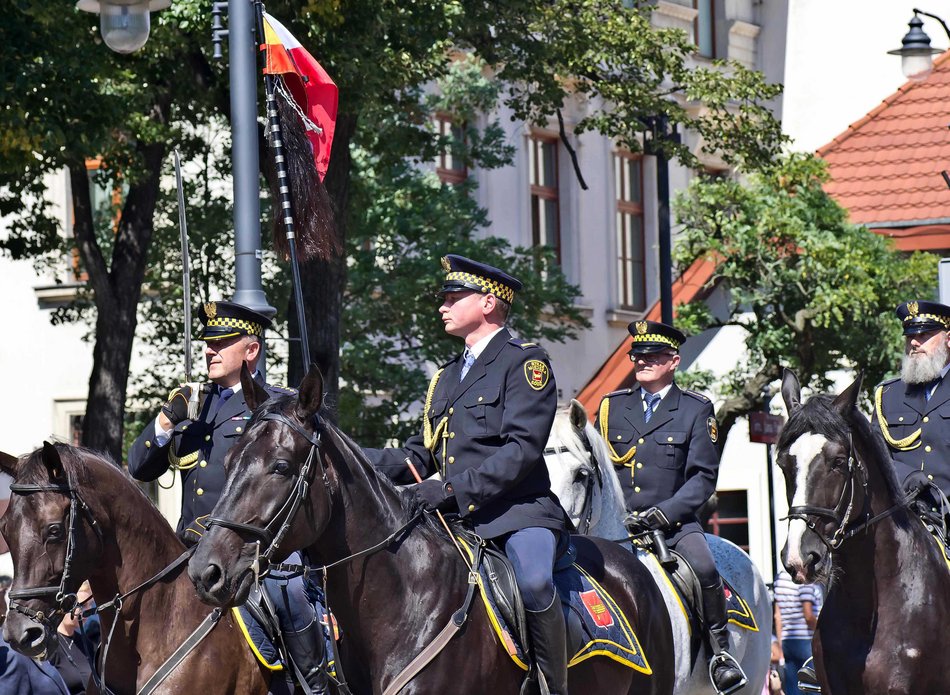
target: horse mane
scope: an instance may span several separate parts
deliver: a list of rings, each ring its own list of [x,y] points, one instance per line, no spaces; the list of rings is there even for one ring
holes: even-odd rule
[[[785,451],[801,436],[808,433],[820,434],[828,439],[848,446],[851,439],[855,439],[867,449],[881,473],[892,496],[899,501],[903,495],[892,461],[881,436],[873,431],[866,417],[855,408],[849,417],[842,416],[833,406],[835,396],[827,394],[818,394],[811,397],[799,408],[790,413],[788,420],[782,430],[777,443],[777,451]]]

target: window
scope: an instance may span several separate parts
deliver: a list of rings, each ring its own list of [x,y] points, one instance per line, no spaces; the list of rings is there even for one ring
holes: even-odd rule
[[[708,58],[717,58],[715,24],[715,0],[693,0],[694,7],[697,11],[697,15],[694,21],[694,35],[699,55]]]
[[[561,263],[561,248],[559,210],[559,188],[558,177],[557,136],[535,134],[530,137],[529,166],[531,210],[532,242],[534,246],[547,246],[554,250],[558,262]]]
[[[616,214],[618,301],[620,309],[635,311],[643,311],[646,307],[645,247],[642,178],[642,157],[626,153],[618,153],[615,158],[615,187],[617,202]]]
[[[461,144],[465,142],[464,124],[459,123],[449,115],[439,113],[435,118],[437,133],[444,143],[437,162],[436,171],[441,181],[446,184],[457,184],[465,181],[468,175],[466,165],[453,155],[453,146],[457,143]]]
[[[706,524],[706,532],[728,539],[748,553],[749,547],[749,526],[747,492],[742,490],[739,491],[717,491],[718,505]]]

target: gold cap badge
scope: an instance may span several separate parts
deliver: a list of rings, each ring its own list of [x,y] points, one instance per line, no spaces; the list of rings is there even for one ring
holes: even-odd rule
[[[907,306],[909,314],[912,317],[917,315],[919,311],[919,306],[917,301],[910,301]]]
[[[635,326],[638,334],[642,335],[646,334],[648,330],[648,326],[647,322],[643,321],[638,321]]]
[[[446,272],[450,272],[451,270],[451,266],[447,258],[448,257],[443,256],[441,259],[441,265],[444,271]]]
[[[205,313],[208,319],[212,319],[216,317],[216,306],[215,302],[207,302],[204,306]]]

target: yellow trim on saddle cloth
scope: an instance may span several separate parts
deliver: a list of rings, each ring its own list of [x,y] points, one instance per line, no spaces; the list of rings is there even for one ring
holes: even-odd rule
[[[622,456],[617,453],[609,439],[608,432],[609,398],[605,396],[601,403],[598,416],[601,434],[607,446],[609,456],[612,462],[619,464],[626,464],[632,459],[636,452],[636,447],[633,446]]]
[[[442,458],[443,464],[440,471],[444,478],[445,472],[444,467],[446,458],[445,453],[445,448],[447,444],[447,432],[448,416],[444,416],[434,429],[429,413],[435,389],[445,368],[440,368],[433,376],[429,385],[424,405],[424,422],[423,441],[425,448],[430,451],[435,459],[435,450],[438,439],[443,439]],[[439,468],[437,459],[435,467]]]
[[[901,451],[909,451],[915,449],[921,445],[920,437],[923,429],[919,428],[914,432],[900,440],[895,440],[890,433],[884,415],[882,407],[882,401],[883,385],[879,385],[875,392],[874,402],[876,413],[882,434],[886,441],[891,447]],[[916,441],[916,445],[912,443]]]
[[[263,667],[271,671],[283,671],[283,665],[279,662],[272,664],[268,663],[259,650],[251,637],[238,607],[232,607],[232,614],[236,621],[240,631],[256,659]]]

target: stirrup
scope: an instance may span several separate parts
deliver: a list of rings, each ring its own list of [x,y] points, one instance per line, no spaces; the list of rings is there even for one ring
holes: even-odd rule
[[[725,650],[721,650],[710,659],[708,666],[708,674],[710,682],[716,689],[717,695],[731,695],[739,690],[748,683],[748,678],[737,659]],[[723,690],[719,690],[713,677],[714,667],[720,663],[724,663],[728,662],[738,670],[741,676],[740,680],[735,685]]]
[[[799,691],[803,693],[810,693],[821,694],[821,690],[820,685],[817,681],[817,676],[813,664],[813,659],[811,656],[798,671],[797,675]]]

